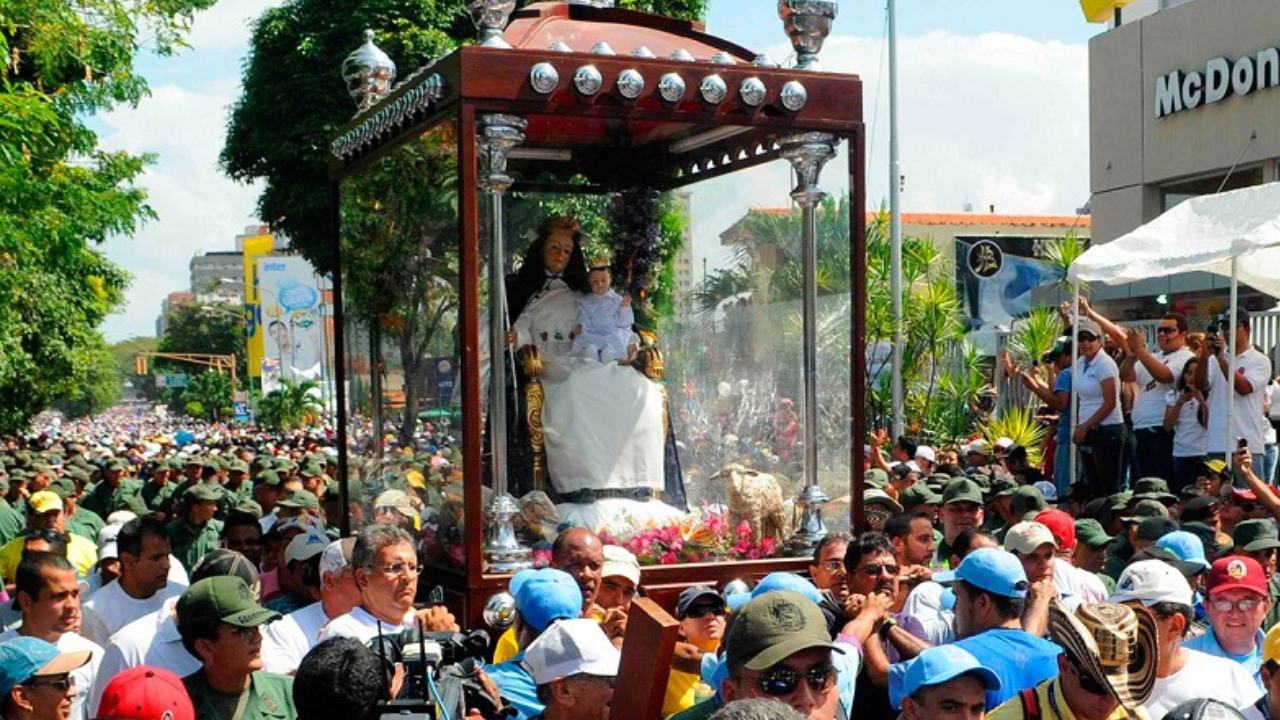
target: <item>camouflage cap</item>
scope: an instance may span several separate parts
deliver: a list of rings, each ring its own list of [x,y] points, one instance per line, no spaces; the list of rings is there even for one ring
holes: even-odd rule
[[[306,490],[296,490],[290,494],[287,498],[278,502],[279,506],[304,509],[316,512],[320,510],[319,501],[315,494]]]
[[[273,470],[264,470],[257,475],[254,479],[254,485],[264,485],[268,487],[281,487],[282,481],[278,473]]]
[[[223,491],[222,487],[214,483],[197,483],[186,489],[184,495],[186,500],[193,503],[200,502],[219,502],[223,497]]]

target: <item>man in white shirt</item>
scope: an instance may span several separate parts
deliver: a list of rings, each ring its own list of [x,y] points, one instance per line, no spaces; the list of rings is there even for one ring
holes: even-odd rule
[[[1234,325],[1227,316],[1219,324],[1221,336],[1217,333],[1208,334],[1202,347],[1200,364],[1196,368],[1195,377],[1198,387],[1209,387],[1209,411],[1207,448],[1210,458],[1225,459],[1226,453],[1236,451],[1237,438],[1244,438],[1252,455],[1259,456],[1265,452],[1265,427],[1267,420],[1263,412],[1264,397],[1266,386],[1271,377],[1271,364],[1268,358],[1251,345],[1250,313],[1240,308],[1237,312]],[[1237,352],[1236,363],[1236,374],[1228,391],[1227,377],[1230,371],[1229,346],[1225,332],[1233,325]],[[1233,402],[1233,438],[1226,437],[1228,398]]]
[[[1076,603],[1094,604],[1105,602],[1108,593],[1101,579],[1094,573],[1074,565],[1074,558],[1078,541],[1074,519],[1067,512],[1057,509],[1048,509],[1038,513],[1033,519],[1050,530],[1056,543],[1055,559],[1053,565],[1054,584],[1061,598],[1076,598]]]
[[[1164,428],[1168,392],[1173,390],[1186,362],[1195,355],[1186,346],[1188,328],[1187,317],[1179,313],[1167,313],[1159,322],[1157,329],[1158,352],[1152,352],[1146,345],[1144,332],[1129,331],[1127,335],[1128,352],[1120,366],[1120,378],[1122,382],[1136,382],[1139,392],[1134,402],[1131,416],[1137,443],[1137,452],[1132,459],[1138,466],[1133,472],[1133,477],[1157,477],[1170,482],[1174,481],[1173,456],[1173,432]]]
[[[330,543],[324,550],[320,558],[321,600],[289,614],[280,620],[267,626],[263,633],[262,655],[267,672],[291,674],[297,670],[303,657],[318,643],[321,630],[332,620],[352,611],[360,603],[360,595],[355,583],[351,560],[355,539],[350,537]]]
[[[183,587],[169,584],[170,560],[170,544],[164,523],[152,515],[132,519],[121,528],[116,540],[117,549],[120,559],[120,577],[96,591],[84,604],[85,614],[100,622],[86,623],[86,626],[105,628],[106,637],[91,638],[102,644],[109,642],[110,636],[133,620],[158,610],[167,599],[182,594]]]
[[[359,606],[331,621],[320,634],[319,642],[335,637],[352,637],[364,643],[381,635],[391,635],[416,628],[419,620],[427,631],[456,631],[458,627],[452,615],[443,607],[431,607],[415,613],[413,603],[417,590],[419,569],[417,557],[412,538],[405,530],[392,525],[377,523],[361,528],[352,551],[353,576],[360,596]]]
[[[1262,718],[1253,705],[1264,695],[1253,677],[1240,663],[1183,647],[1182,640],[1187,627],[1194,616],[1192,590],[1183,575],[1170,565],[1160,560],[1142,560],[1129,565],[1118,579],[1116,593],[1107,601],[1145,607],[1155,617],[1160,652],[1154,688],[1145,703],[1150,718],[1158,720],[1180,703],[1194,698],[1211,697],[1237,708],[1252,720]]]
[[[124,670],[143,665],[158,667],[168,670],[180,677],[185,677],[201,669],[203,664],[184,648],[176,623],[175,607],[179,596],[173,596],[164,601],[158,610],[129,623],[114,634],[105,649],[93,688],[90,707],[96,710],[101,699],[102,692],[110,680]],[[192,571],[191,578],[192,583],[204,578],[222,575],[234,575],[245,581],[256,599],[260,589],[259,575],[255,567],[240,553],[220,548],[206,555]]]
[[[76,633],[81,621],[80,588],[74,567],[65,557],[54,553],[31,553],[19,564],[16,574],[16,603],[22,614],[22,622],[0,634],[0,643],[22,636],[33,637],[53,644],[62,653],[89,651],[90,661],[69,672],[75,683],[69,720],[82,720],[89,717],[84,704],[91,692],[103,653],[102,647]]]

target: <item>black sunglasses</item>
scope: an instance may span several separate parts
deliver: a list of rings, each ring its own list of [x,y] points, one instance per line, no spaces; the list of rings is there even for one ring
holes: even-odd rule
[[[1175,326],[1173,327],[1157,327],[1156,331],[1158,335],[1159,334],[1177,334],[1180,330]]]
[[[897,577],[900,569],[899,566],[890,564],[869,564],[863,568],[863,572],[867,575],[873,577],[877,577],[886,574]]]
[[[757,680],[758,686],[762,693],[774,697],[790,695],[795,692],[802,677],[807,679],[811,689],[817,692],[824,692],[830,690],[835,684],[835,668],[831,665],[817,665],[804,672],[782,668],[766,671],[760,674]]]
[[[720,605],[709,605],[705,604],[695,606],[688,609],[685,614],[685,618],[702,618],[708,615],[722,616],[726,614],[725,608]]]
[[[1098,337],[1092,334],[1082,332],[1077,335],[1077,340],[1081,342],[1094,342],[1098,340]]]
[[[54,688],[61,692],[67,692],[75,683],[74,679],[69,675],[64,675],[53,679],[34,678],[23,684],[29,687],[49,687]]]

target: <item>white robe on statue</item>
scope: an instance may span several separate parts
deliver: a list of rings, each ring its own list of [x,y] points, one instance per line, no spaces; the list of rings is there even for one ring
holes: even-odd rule
[[[563,494],[584,490],[649,488],[660,492],[664,486],[663,447],[664,438],[662,393],[659,387],[632,367],[571,357],[573,327],[577,322],[577,294],[559,279],[554,279],[529,301],[513,325],[517,333],[516,347],[534,344],[543,352],[544,372],[542,378],[546,399],[542,416],[549,475],[557,492]],[[634,520],[640,521],[662,510],[675,510],[658,502],[636,503]],[[589,517],[578,517],[582,524],[598,528],[610,513],[592,512]],[[561,506],[561,518],[573,517],[575,505]]]

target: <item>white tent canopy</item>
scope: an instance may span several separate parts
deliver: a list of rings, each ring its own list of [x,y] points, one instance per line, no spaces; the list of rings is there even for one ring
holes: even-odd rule
[[[1280,297],[1280,182],[1189,199],[1135,230],[1110,242],[1090,248],[1072,264],[1068,277],[1073,282],[1100,282],[1111,285],[1138,281],[1190,271],[1204,271],[1227,277],[1232,276],[1232,258],[1240,258],[1237,271],[1238,280],[1273,296]]]

